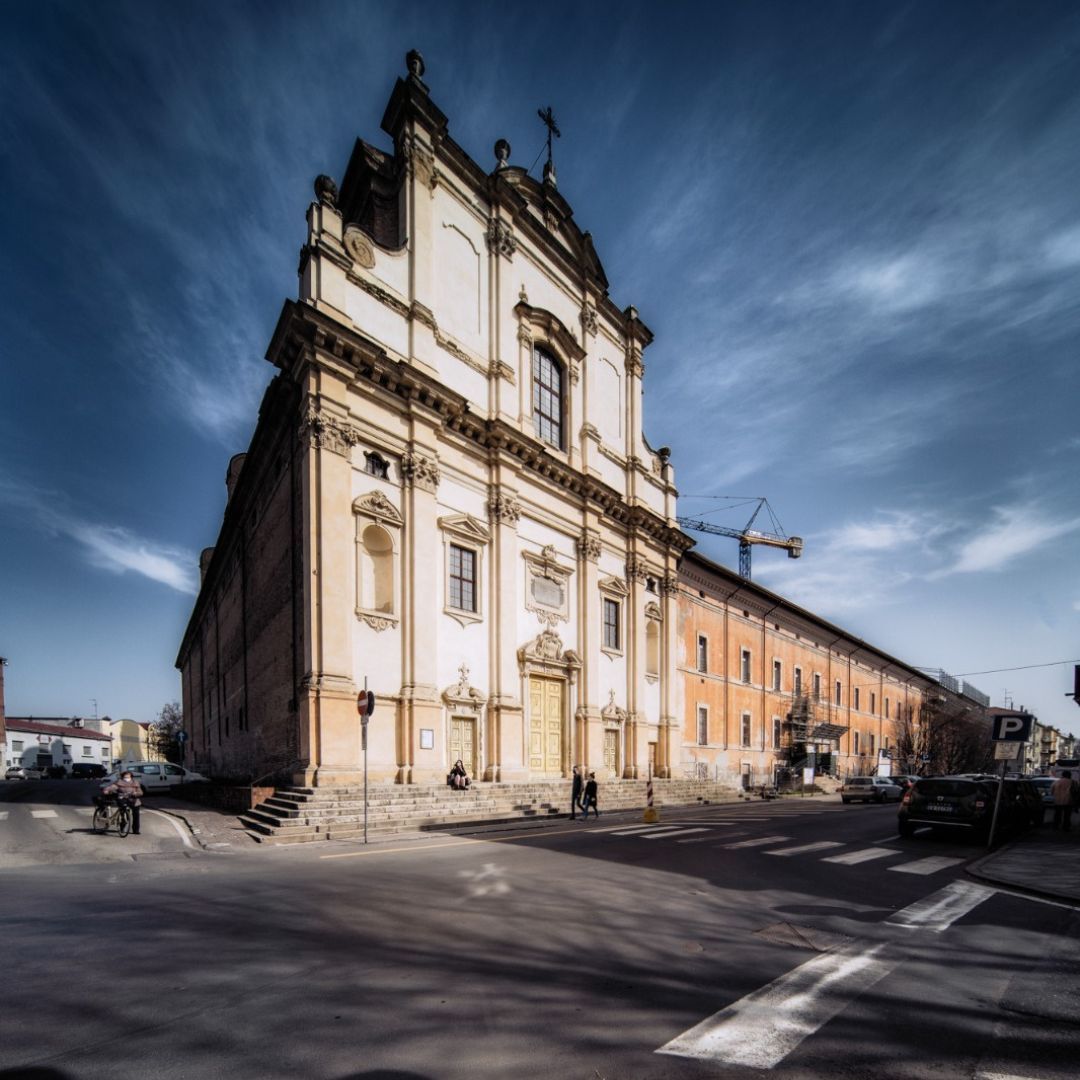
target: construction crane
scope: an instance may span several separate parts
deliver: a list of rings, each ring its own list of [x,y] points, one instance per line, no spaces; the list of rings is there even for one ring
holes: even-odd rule
[[[800,558],[803,548],[803,538],[795,536],[789,537],[785,535],[765,497],[744,499],[744,502],[757,502],[754,511],[745,527],[741,530],[720,526],[698,519],[678,516],[677,521],[682,528],[736,538],[739,542],[739,576],[751,581],[751,546],[758,544],[786,549],[790,559]],[[755,521],[763,508],[767,510],[775,532],[767,532],[754,528]],[[709,496],[709,498],[739,498],[735,497],[721,497]]]

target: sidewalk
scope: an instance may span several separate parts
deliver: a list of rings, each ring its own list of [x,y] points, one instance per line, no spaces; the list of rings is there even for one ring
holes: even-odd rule
[[[972,864],[968,869],[969,874],[986,882],[1014,888],[1040,896],[1080,904],[1080,828],[1074,820],[1072,832],[1055,832],[1047,826],[1032,831]]]
[[[160,811],[176,819],[189,830],[196,845],[206,851],[242,851],[248,848],[254,849],[259,846],[249,831],[241,823],[237,815],[196,803],[182,800],[166,793],[156,793],[143,799],[144,810]]]

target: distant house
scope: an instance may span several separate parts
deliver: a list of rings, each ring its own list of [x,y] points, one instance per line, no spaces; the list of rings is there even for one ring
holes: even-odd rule
[[[113,719],[106,717],[98,719],[87,719],[82,722],[85,726],[111,736],[112,740],[114,761],[132,762],[137,761],[158,760],[162,757],[153,746],[150,736],[150,724],[129,719]]]
[[[63,766],[70,772],[71,766],[78,762],[100,764],[110,768],[113,760],[111,735],[87,728],[77,719],[47,717],[39,718],[8,716],[6,720],[6,742],[1,748],[5,766],[19,765],[44,768]]]

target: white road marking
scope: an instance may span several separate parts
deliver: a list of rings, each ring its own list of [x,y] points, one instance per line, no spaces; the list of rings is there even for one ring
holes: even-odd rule
[[[822,861],[844,865],[853,865],[891,855],[900,854],[894,849],[875,847],[824,858]]]
[[[613,830],[613,835],[622,836],[653,832],[660,833],[668,832],[681,828],[677,825],[641,825],[632,827]]]
[[[34,818],[41,819],[55,818],[58,816],[55,810],[47,809],[43,810],[32,810],[30,815]]]
[[[735,849],[753,847],[776,843],[786,842],[793,838],[786,836],[778,835],[742,841],[723,845],[729,849]]]
[[[1006,1074],[994,1072],[979,1071],[975,1076],[975,1080],[1035,1080],[1035,1078],[1016,1075],[1017,1074]]]
[[[668,832],[660,834],[656,833],[647,834],[641,837],[645,839],[657,839],[687,835],[694,833],[708,832],[709,830],[703,827],[696,827],[694,828],[679,829],[673,832]]]
[[[903,955],[896,949],[889,955],[887,942],[866,948],[866,942],[856,941],[817,956],[696,1025],[658,1049],[657,1053],[761,1069],[772,1069],[796,1047],[899,965]],[[894,914],[887,923],[938,932],[994,894],[996,890],[970,883],[956,882]],[[987,1074],[980,1074],[980,1080],[1027,1080]]]
[[[891,871],[922,875],[927,875],[963,863],[966,859],[940,856],[932,856],[920,860],[886,868]]]
[[[865,943],[855,942],[838,949],[815,957],[678,1036],[659,1049],[658,1053],[760,1069],[772,1069],[804,1040],[841,1011],[853,999],[887,975],[901,960],[883,958],[884,943],[864,952]]]
[[[6,820],[8,817],[9,811],[0,811],[0,821]]]
[[[764,854],[775,856],[791,856],[843,846],[842,842],[825,841],[821,841],[803,845],[764,852]]]
[[[185,846],[191,848],[195,846],[190,837],[178,821],[171,815],[143,807],[143,813],[150,814],[167,819],[177,832]]]
[[[996,889],[970,882],[952,882],[946,887],[895,913],[886,921],[887,925],[921,929],[939,933],[947,929],[958,919],[995,894]]]

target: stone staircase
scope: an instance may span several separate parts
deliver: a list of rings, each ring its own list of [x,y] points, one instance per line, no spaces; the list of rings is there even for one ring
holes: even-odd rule
[[[442,830],[468,824],[566,817],[569,813],[570,781],[517,784],[475,782],[467,791],[455,792],[443,785],[370,785],[368,795],[368,837],[382,839],[393,835]],[[272,796],[239,818],[257,841],[273,844],[361,838],[364,833],[364,799],[362,786],[326,788],[279,787]],[[705,802],[730,802],[740,797],[737,789],[713,782],[689,780],[654,780],[654,806],[689,806]],[[644,809],[646,802],[646,780],[604,782],[600,788],[600,811]]]

